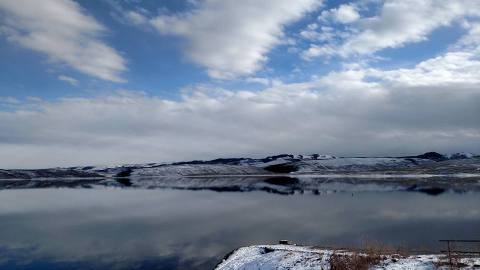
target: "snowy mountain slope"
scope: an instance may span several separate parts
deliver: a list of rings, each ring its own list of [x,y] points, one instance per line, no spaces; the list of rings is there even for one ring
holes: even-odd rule
[[[218,159],[206,161],[193,161],[170,163],[157,163],[139,164],[105,167],[88,166],[83,167],[58,168],[35,170],[0,170],[0,179],[29,179],[52,178],[93,178],[102,177],[106,178],[117,177],[143,177],[190,176],[253,175],[291,174],[360,174],[364,173],[403,174],[468,174],[480,174],[480,158],[468,153],[462,153],[447,155],[430,152],[418,156],[402,157],[337,157],[329,155],[301,155],[285,154],[258,159],[248,158],[238,158]]]
[[[377,157],[368,158],[364,157],[351,158],[347,157],[336,157],[328,155],[294,155],[286,154],[267,157],[262,159],[242,158],[218,159],[207,161],[195,161],[156,165],[147,167],[143,166],[118,167],[112,170],[107,170],[112,176],[122,171],[129,171],[128,176],[135,177],[176,176],[239,175],[292,174],[333,174],[344,173],[348,174],[357,173],[381,172],[391,174],[399,173],[406,174],[426,173],[433,172],[437,174],[480,173],[480,159],[464,155],[462,159],[458,159],[459,155],[454,155],[454,159],[449,158],[439,154],[426,153],[422,155],[413,157],[395,157],[391,158]],[[97,170],[90,170],[96,173],[103,173]]]
[[[394,168],[398,169],[401,168],[410,168],[433,163],[434,161],[416,158],[335,158],[337,159],[319,160],[313,160],[298,162],[297,164],[298,168],[297,172],[302,173],[307,173],[321,171],[336,170],[340,169],[344,171],[359,171],[386,170]]]
[[[86,171],[67,168],[54,168],[52,169],[25,170],[0,170],[0,179],[31,179],[54,178],[103,178],[103,175],[92,171]]]
[[[166,176],[189,176],[212,175],[247,175],[264,174],[269,173],[264,170],[258,167],[245,165],[233,165],[215,164],[211,164],[193,165],[185,164],[183,165],[172,165],[162,166],[151,168],[144,168],[137,170],[133,170],[131,176],[134,177],[143,177]]]

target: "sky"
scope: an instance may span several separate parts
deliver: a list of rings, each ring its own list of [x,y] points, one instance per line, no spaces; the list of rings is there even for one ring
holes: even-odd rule
[[[316,153],[343,156],[399,156],[434,151],[443,153],[466,152],[480,153],[480,0],[360,0],[356,1],[312,0],[161,0],[157,1],[121,0],[78,1],[70,0],[0,0],[0,168],[34,168],[98,164],[102,165],[206,159],[222,157],[259,157],[282,153]]]

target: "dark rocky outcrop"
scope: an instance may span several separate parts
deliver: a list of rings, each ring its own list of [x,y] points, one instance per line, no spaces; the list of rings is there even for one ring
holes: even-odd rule
[[[276,165],[271,165],[264,168],[267,171],[275,173],[289,173],[294,172],[298,170],[297,166],[296,166],[292,164],[274,164]]]
[[[123,168],[122,170],[115,175],[115,177],[129,177],[133,171],[132,168]]]
[[[427,159],[436,161],[440,161],[447,160],[447,158],[443,155],[439,153],[435,152],[428,152],[421,155],[416,156],[416,158]]]

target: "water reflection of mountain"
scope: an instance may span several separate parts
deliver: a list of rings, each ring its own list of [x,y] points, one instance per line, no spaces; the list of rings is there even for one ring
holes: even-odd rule
[[[275,175],[269,176],[253,177],[249,176],[213,177],[178,177],[130,178],[126,177],[107,179],[72,179],[16,180],[0,180],[0,189],[50,188],[94,188],[111,187],[133,189],[173,189],[196,190],[210,190],[220,192],[238,192],[261,191],[283,195],[309,193],[317,195],[339,192],[351,192],[351,193],[372,191],[381,192],[397,191],[420,192],[431,195],[437,195],[447,192],[480,192],[480,177],[406,177],[374,175],[354,175],[347,176],[343,175],[317,176],[294,176]]]

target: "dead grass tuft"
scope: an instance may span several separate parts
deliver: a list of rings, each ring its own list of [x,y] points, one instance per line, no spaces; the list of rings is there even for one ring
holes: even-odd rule
[[[385,260],[387,256],[398,256],[400,250],[392,248],[388,246],[371,243],[364,243],[362,248],[358,250],[345,251],[340,253],[334,252],[331,256],[329,261],[331,270],[368,270],[373,266],[378,265],[381,261]]]
[[[330,270],[368,270],[373,266],[378,264],[382,260],[381,256],[367,254],[363,254],[355,252],[353,253],[338,254],[336,253],[332,254],[330,258]]]

